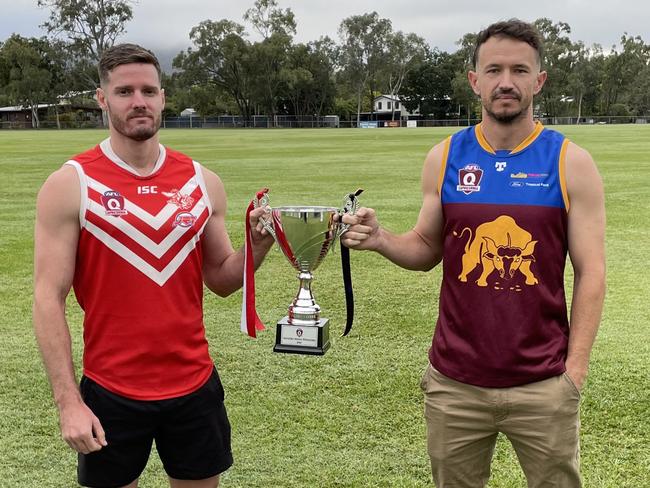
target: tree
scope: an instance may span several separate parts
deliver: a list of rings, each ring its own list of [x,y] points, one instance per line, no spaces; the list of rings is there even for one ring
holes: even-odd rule
[[[99,60],[104,50],[114,45],[116,38],[125,32],[125,24],[132,19],[133,14],[130,0],[37,0],[38,7],[50,9],[50,15],[48,20],[41,25],[50,34],[57,36],[62,35],[70,41],[65,47],[66,56],[73,62],[69,64],[70,79],[75,85],[79,84],[82,91],[95,89],[99,84],[99,77],[95,66]],[[103,112],[102,121],[105,126],[108,122],[106,113]]]
[[[296,24],[294,15],[290,8],[283,10],[277,7],[277,0],[256,0],[253,8],[248,9],[244,15],[244,20],[250,22],[254,28],[265,40],[270,38],[274,34],[282,34],[290,38],[296,31]]]
[[[64,70],[61,59],[57,55],[59,51],[57,46],[52,46],[46,38],[27,38],[14,34],[1,45],[0,52],[0,84],[7,100],[16,105],[30,107],[32,127],[37,129],[40,125],[38,110],[39,104],[49,102],[58,103],[58,97],[61,93]]]
[[[650,65],[647,65],[639,72],[636,78],[632,83],[632,87],[630,93],[630,105],[634,114],[638,116],[650,116]]]
[[[132,2],[128,0],[38,0],[38,7],[50,9],[50,17],[42,26],[51,34],[57,35],[62,34],[69,39],[76,50],[83,56],[98,61],[103,51],[114,44],[116,38],[125,32],[125,24],[132,19],[133,14],[131,6]]]
[[[460,119],[463,115],[463,110],[460,109],[464,107],[464,115],[467,120],[467,124],[470,125],[472,118],[476,117],[480,112],[480,107],[479,98],[473,91],[468,81],[467,72],[457,70],[451,83],[452,89],[454,105],[458,105],[458,116]]]
[[[254,43],[251,47],[251,60],[257,68],[253,71],[254,79],[253,87],[259,100],[261,100],[266,112],[274,123],[278,107],[278,93],[283,82],[282,74],[288,59],[288,55],[292,45],[292,36],[296,31],[296,25],[294,15],[290,9],[278,9],[276,0],[256,0],[253,8],[247,10],[244,16],[244,20],[250,22],[255,30],[263,37],[262,41]]]
[[[596,105],[602,83],[604,58],[600,46],[595,45],[587,49],[581,41],[574,44],[574,60],[571,71],[568,76],[568,84],[567,88],[572,98],[576,111],[576,115],[578,123],[584,114],[588,114],[593,115],[596,110]]]
[[[454,76],[451,82],[453,104],[458,107],[458,118],[462,116],[463,106],[468,125],[470,124],[473,117],[480,113],[480,106],[477,95],[474,93],[469,83],[467,74],[469,70],[474,70],[473,61],[473,55],[478,35],[475,33],[468,33],[455,43],[460,47],[452,56],[454,67]]]
[[[334,48],[332,40],[326,37],[320,40],[306,44],[299,44],[291,48],[285,68],[281,71],[282,91],[287,100],[285,113],[294,114],[299,116],[312,115],[320,116],[333,107],[336,90],[332,75],[334,68],[333,52]]]
[[[621,38],[621,51],[616,50],[616,46],[612,46],[612,51],[607,58],[604,66],[603,89],[603,105],[605,115],[611,115],[612,106],[617,105],[617,112],[623,113],[622,105],[627,105],[629,94],[633,89],[632,83],[639,82],[638,76],[643,71],[650,61],[650,46],[646,45],[640,36],[632,37],[625,33]]]
[[[560,22],[554,24],[548,18],[539,18],[534,23],[544,40],[544,50],[542,62],[542,69],[548,73],[548,78],[542,90],[541,97],[543,105],[543,111],[547,116],[555,117],[566,114],[566,100],[570,82],[569,77],[576,62],[576,48],[568,36],[572,32],[568,23]]]
[[[411,71],[407,75],[400,93],[401,100],[407,110],[412,111],[419,109],[421,115],[441,119],[447,118],[452,109],[452,100],[451,96],[453,92],[452,84],[455,74],[455,60],[451,54],[437,50],[433,50],[427,53],[427,58]]]
[[[344,72],[344,76],[350,84],[357,98],[357,125],[359,125],[363,93],[367,89],[370,96],[371,111],[374,96],[378,85],[378,76],[387,59],[387,40],[392,32],[392,25],[389,19],[380,19],[376,11],[368,14],[352,16],[342,21],[339,28],[339,33],[342,43],[340,50],[340,61]]]
[[[190,37],[194,47],[178,54],[173,61],[173,67],[182,70],[181,76],[187,85],[213,84],[233,98],[241,114],[247,122],[251,118],[253,102],[252,95],[252,82],[254,67],[251,58],[251,44],[244,39],[244,27],[234,22],[224,19],[216,22],[208,20],[202,22],[191,30]]]
[[[186,87],[180,87],[173,92],[173,95],[166,97],[166,108],[168,104],[174,115],[179,115],[185,108],[194,108],[200,116],[205,117],[216,116],[231,113],[234,104],[224,99],[222,91],[217,88],[214,84],[205,84]]]
[[[389,36],[388,43],[387,62],[384,68],[387,73],[387,80],[388,92],[393,99],[400,93],[403,84],[406,77],[415,67],[423,62],[428,51],[428,47],[424,39],[412,33],[408,34],[399,31]],[[391,119],[394,120],[395,112],[395,104],[392,104],[392,115]]]
[[[311,42],[307,45],[309,50],[309,56],[308,69],[312,74],[314,82],[318,89],[314,92],[312,112],[316,115],[321,116],[331,112],[335,102],[336,88],[334,74],[336,66],[336,47],[333,40],[326,36],[316,41]]]

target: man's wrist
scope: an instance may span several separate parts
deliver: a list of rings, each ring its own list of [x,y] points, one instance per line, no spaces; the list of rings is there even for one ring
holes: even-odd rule
[[[568,358],[565,363],[565,368],[567,373],[574,382],[579,389],[581,389],[587,376],[588,370],[588,362],[580,359]]]
[[[387,241],[388,233],[380,226],[378,226],[374,233],[374,245],[369,249],[378,253],[385,256],[387,245]]]
[[[70,406],[77,404],[83,403],[79,390],[75,388],[55,396],[54,400],[57,408],[61,411]]]

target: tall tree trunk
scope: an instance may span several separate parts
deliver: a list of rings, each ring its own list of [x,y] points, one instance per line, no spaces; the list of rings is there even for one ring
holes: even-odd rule
[[[359,128],[360,124],[361,101],[362,97],[362,87],[359,87],[358,91],[357,92],[357,128]]]
[[[581,109],[583,97],[582,92],[579,96],[578,103],[578,109],[577,120],[577,124],[581,123],[580,122],[581,114]]]
[[[30,103],[32,115],[32,128],[38,129],[40,126],[40,121],[38,115],[38,108],[37,104],[31,103]]]

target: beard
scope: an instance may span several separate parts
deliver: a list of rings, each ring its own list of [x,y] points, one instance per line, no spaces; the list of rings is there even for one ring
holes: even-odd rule
[[[144,141],[150,139],[159,131],[161,124],[161,114],[154,114],[144,110],[134,110],[128,113],[125,118],[121,118],[112,112],[109,105],[108,114],[113,128],[119,133],[126,137],[135,141]],[[128,121],[136,117],[148,117],[152,120],[152,124],[138,124],[133,127],[129,127]]]
[[[502,124],[509,125],[513,123],[517,120],[525,116],[527,110],[523,108],[525,104],[521,104],[521,96],[517,93],[511,90],[505,91],[500,90],[493,93],[490,98],[489,103],[484,103],[485,110],[488,116],[495,121]],[[511,100],[519,102],[518,107],[509,110],[507,109],[497,112],[492,108],[495,101],[498,100],[501,95],[509,95],[515,97]]]
[[[505,125],[509,125],[513,123],[524,115],[524,111],[521,109],[511,112],[503,112],[499,113],[492,111],[490,107],[486,107],[486,112],[488,116],[497,122]]]

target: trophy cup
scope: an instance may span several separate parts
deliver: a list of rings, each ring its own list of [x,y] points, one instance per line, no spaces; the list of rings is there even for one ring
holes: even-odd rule
[[[300,282],[298,294],[289,306],[287,315],[278,322],[276,328],[276,341],[274,352],[323,355],[330,346],[329,335],[329,319],[320,317],[320,307],[316,302],[311,290],[313,273],[334,245],[337,238],[348,229],[348,225],[342,223],[340,218],[335,220],[335,215],[354,214],[357,209],[357,197],[363,190],[347,195],[342,212],[335,207],[315,206],[285,206],[270,208],[270,217],[259,219],[265,229],[272,235],[285,256],[293,267],[297,270]],[[255,202],[255,206],[267,206],[269,201],[267,193]],[[351,321],[349,316],[346,334],[351,326]]]

